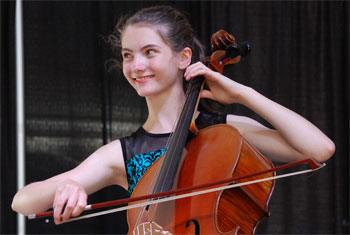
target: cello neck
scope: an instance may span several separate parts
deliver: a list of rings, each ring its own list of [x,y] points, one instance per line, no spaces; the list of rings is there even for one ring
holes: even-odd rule
[[[204,79],[202,76],[193,79],[189,82],[188,91],[187,89],[185,103],[179,118],[172,136],[167,147],[166,156],[163,161],[158,177],[153,190],[153,193],[163,192],[172,189],[175,178],[179,165],[185,144],[189,133],[189,129],[198,101],[200,92]]]

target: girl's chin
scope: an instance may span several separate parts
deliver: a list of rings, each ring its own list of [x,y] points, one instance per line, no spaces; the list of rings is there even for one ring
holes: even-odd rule
[[[156,92],[143,89],[139,89],[141,90],[137,90],[138,95],[142,97],[153,96],[156,94],[154,93]]]
[[[160,94],[160,91],[159,91],[152,89],[137,89],[137,92],[139,96],[144,97],[151,97],[156,96]]]

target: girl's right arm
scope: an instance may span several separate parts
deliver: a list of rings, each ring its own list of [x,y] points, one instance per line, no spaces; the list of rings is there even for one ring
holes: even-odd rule
[[[67,172],[58,175],[43,181],[32,183],[19,190],[14,197],[12,204],[13,210],[25,215],[42,212],[52,207],[54,210],[54,217],[56,225],[66,220],[72,216],[78,216],[85,208],[87,201],[87,195],[95,192],[109,185],[119,185],[125,188],[128,187],[124,162],[120,141],[116,140],[106,145],[101,147],[75,168]]]

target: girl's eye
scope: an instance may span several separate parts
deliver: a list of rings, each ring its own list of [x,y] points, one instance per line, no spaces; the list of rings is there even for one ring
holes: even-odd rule
[[[126,59],[131,57],[131,54],[127,53],[123,53],[122,55],[123,59]]]
[[[147,50],[146,53],[147,55],[151,55],[155,53],[155,50],[151,49]]]

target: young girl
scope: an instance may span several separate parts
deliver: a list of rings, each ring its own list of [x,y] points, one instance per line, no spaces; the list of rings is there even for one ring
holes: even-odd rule
[[[196,122],[199,127],[205,127],[212,124],[225,123],[235,126],[243,137],[273,161],[289,162],[307,158],[312,158],[319,162],[325,161],[331,157],[335,150],[333,142],[311,123],[292,111],[270,100],[252,89],[209,69],[199,61],[202,57],[202,47],[198,40],[194,37],[193,30],[183,15],[168,5],[143,9],[128,18],[123,18],[116,26],[117,33],[112,37],[116,51],[122,55],[122,64],[123,72],[126,78],[140,96],[145,97],[149,111],[147,120],[137,131],[130,136],[116,140],[100,148],[74,169],[40,182],[31,183],[22,189],[15,195],[12,205],[13,210],[25,215],[42,212],[52,207],[54,211],[54,218],[56,225],[74,216],[78,216],[84,209],[87,203],[87,196],[109,185],[119,185],[132,192],[136,184],[149,165],[164,153],[167,140],[174,127],[177,118],[182,109],[185,100],[184,83],[198,76],[203,75],[209,90],[202,90],[201,98],[208,98],[224,104],[238,103],[247,107],[255,112],[271,124],[276,129],[270,129],[247,117],[232,115],[218,115],[201,112],[197,113]]]

